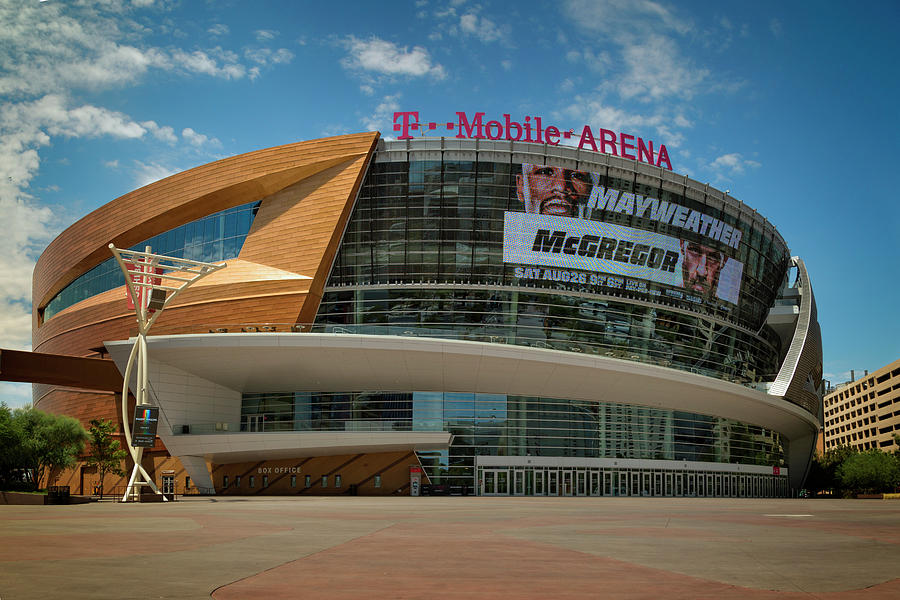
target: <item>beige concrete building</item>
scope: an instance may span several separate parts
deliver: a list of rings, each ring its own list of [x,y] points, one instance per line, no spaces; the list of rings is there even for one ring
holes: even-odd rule
[[[840,385],[833,391],[827,394],[824,399],[825,429],[825,450],[832,450],[840,446],[848,446],[860,449],[879,448],[889,452],[897,448],[893,435],[900,432],[900,358],[876,371],[854,381]]]

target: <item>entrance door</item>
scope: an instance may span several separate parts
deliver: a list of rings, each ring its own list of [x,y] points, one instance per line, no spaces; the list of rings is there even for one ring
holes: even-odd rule
[[[575,472],[576,484],[576,494],[579,496],[585,496],[588,492],[587,487],[587,483],[588,473],[584,470],[580,469]]]
[[[486,470],[483,473],[481,495],[494,495],[496,487],[496,476],[494,471]]]
[[[514,471],[514,487],[513,491],[514,495],[520,496],[525,494],[525,474],[524,470],[518,469]]]
[[[247,430],[250,432],[259,432],[263,430],[263,415],[248,415]]]
[[[660,472],[654,472],[653,476],[654,478],[654,484],[653,495],[658,497],[663,495],[663,474]]]
[[[546,472],[547,478],[547,494],[551,496],[555,496],[559,495],[558,480],[558,472],[555,470],[551,470]]]
[[[614,492],[613,485],[614,477],[616,477],[616,474],[608,471],[603,472],[603,478],[604,484],[603,491],[604,495],[609,496],[615,495],[615,490]]]
[[[630,496],[640,496],[641,491],[640,482],[640,472],[632,472],[631,481]]]
[[[677,473],[674,475],[675,481],[675,495],[678,497],[682,497],[684,494],[683,486],[684,474],[682,473]]]
[[[534,495],[540,496],[545,495],[544,483],[545,473],[543,470],[535,470],[534,475]]]
[[[590,486],[590,494],[593,496],[598,496],[602,495],[601,485],[600,483],[602,474],[598,471],[591,471],[590,476],[591,485]]]
[[[509,495],[509,484],[508,471],[504,470],[499,470],[501,471],[497,471],[497,486],[496,493],[499,495]]]
[[[164,494],[175,494],[175,479],[174,475],[162,475],[162,485],[161,489]]]
[[[574,495],[574,480],[573,471],[569,470],[562,470],[562,495],[569,496]]]
[[[665,496],[669,497],[673,495],[673,473],[665,473]]]

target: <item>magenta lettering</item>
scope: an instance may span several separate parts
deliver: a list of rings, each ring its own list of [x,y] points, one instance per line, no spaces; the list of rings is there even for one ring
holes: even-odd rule
[[[401,131],[401,135],[397,139],[410,139],[414,136],[409,135],[410,124],[415,125],[417,129],[419,117],[419,112],[394,112],[393,119],[394,124],[393,127],[394,131]],[[397,123],[398,117],[402,119],[402,123]],[[412,117],[412,122],[409,118]]]
[[[485,121],[486,112],[467,113],[463,111],[456,111],[457,122],[446,122],[447,130],[457,129],[456,138],[520,141],[558,146],[562,138],[574,141],[575,129],[569,129],[563,132],[555,125],[543,125],[542,117],[525,115],[523,122],[514,121],[509,113],[502,113],[502,119]],[[654,142],[631,134],[600,128],[598,137],[594,135],[591,125],[584,125],[576,147],[580,150],[590,150],[638,161],[672,170],[671,162],[666,145],[660,144],[656,153]],[[431,130],[444,127],[444,121],[420,123],[420,113],[415,111],[393,113],[393,130],[399,133],[397,140],[413,139],[411,132],[427,129]]]
[[[663,161],[665,165],[668,170],[673,170],[671,165],[666,147],[663,143],[660,146],[658,158],[655,166],[662,166]]]
[[[627,142],[634,142],[634,136],[629,134],[621,133],[619,137],[620,137],[621,149],[621,156],[625,158],[634,159],[636,158],[634,154],[629,154],[626,150],[634,150],[636,146],[632,143]],[[628,140],[626,143],[626,139]]]
[[[523,131],[522,126],[517,122],[511,121],[511,114],[504,114],[505,123],[506,129],[506,136],[505,136],[507,140],[516,141],[520,141]],[[515,127],[516,131],[515,137],[512,136],[513,127]]]
[[[554,145],[554,146],[559,144],[559,137],[560,133],[558,129],[554,126],[548,126],[545,131],[545,137],[547,145]]]
[[[611,154],[618,156],[616,148],[616,136],[614,132],[606,129],[601,129],[601,152]],[[612,150],[607,150],[608,147]]]
[[[649,148],[644,144],[644,140],[642,138],[638,138],[638,160],[644,162],[648,162],[651,164],[656,164],[654,159],[653,142],[649,140]]]
[[[459,127],[456,138],[465,138],[484,139],[483,122],[484,112],[475,112],[475,119],[470,124],[465,112],[457,112]]]
[[[597,152],[598,150],[591,128],[587,125],[585,125],[578,145],[578,149],[584,149],[586,144],[589,145],[592,151]]]
[[[488,139],[495,140],[501,139],[503,136],[503,125],[498,121],[488,121],[485,128]],[[491,133],[493,129],[497,129],[495,133]]]

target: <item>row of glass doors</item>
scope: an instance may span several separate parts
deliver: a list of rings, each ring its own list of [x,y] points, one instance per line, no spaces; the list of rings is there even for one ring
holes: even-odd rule
[[[480,495],[551,496],[567,496],[722,497],[786,497],[788,493],[787,477],[772,475],[729,473],[713,473],[697,471],[675,471],[640,469],[627,469],[617,470],[557,467],[478,467],[478,488]]]

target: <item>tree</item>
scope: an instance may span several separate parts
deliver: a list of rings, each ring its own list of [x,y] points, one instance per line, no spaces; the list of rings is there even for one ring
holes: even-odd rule
[[[838,469],[849,457],[859,453],[856,449],[849,446],[840,446],[834,449],[826,451],[823,455],[815,456],[806,484],[809,489],[816,491],[830,490],[839,491],[842,487],[842,483],[838,475]]]
[[[21,489],[25,483],[23,478],[24,456],[23,450],[24,436],[20,422],[16,419],[13,410],[3,402],[0,406],[0,489]]]
[[[104,480],[107,473],[123,476],[124,472],[121,466],[123,460],[127,457],[128,453],[120,447],[120,442],[112,437],[116,427],[109,420],[93,419],[90,422],[90,454],[87,459],[87,464],[97,466],[99,477],[100,496],[102,500]]]
[[[55,480],[60,472],[74,465],[88,438],[88,434],[77,419],[65,416],[48,414],[30,407],[14,410],[13,419],[17,421],[23,433],[22,448],[22,467],[30,471],[35,490],[40,490],[45,472],[49,483]]]
[[[892,491],[900,482],[900,465],[895,457],[878,449],[872,449],[849,456],[838,469],[839,478],[845,487],[856,492],[865,492],[875,493],[883,491]]]

